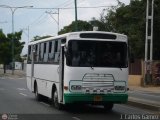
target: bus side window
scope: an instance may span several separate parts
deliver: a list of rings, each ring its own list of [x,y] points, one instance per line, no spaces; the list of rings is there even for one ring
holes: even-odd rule
[[[38,62],[38,44],[36,44],[35,47],[34,60],[36,62]]]
[[[54,54],[55,58],[54,56],[54,62],[57,63],[58,61],[58,40],[56,40],[54,46]]]
[[[58,63],[60,59],[60,54],[61,44],[61,40],[56,40],[55,43],[55,58],[54,62]]]
[[[40,44],[37,44],[37,52],[36,53],[37,57],[35,58],[37,58],[37,62],[39,62],[39,52]]]
[[[58,63],[60,61],[60,57],[61,45],[61,40],[59,40],[58,43]]]
[[[41,52],[41,43],[39,43],[39,47],[38,50],[39,48],[38,53],[38,60],[40,63],[41,59],[41,56],[40,58]]]
[[[55,41],[50,41],[49,43],[49,47],[48,58],[48,62],[53,62],[54,60],[54,45]]]
[[[31,60],[31,46],[28,46],[28,62],[32,61]]]
[[[40,50],[39,55],[39,59],[42,63],[43,60],[43,56],[44,48],[44,43],[40,43]]]
[[[43,57],[43,61],[46,62],[48,61],[48,42],[45,42],[44,44],[44,48],[43,53],[44,53]]]
[[[58,43],[58,48],[57,52],[59,52],[60,54],[61,46],[61,40],[59,40]]]

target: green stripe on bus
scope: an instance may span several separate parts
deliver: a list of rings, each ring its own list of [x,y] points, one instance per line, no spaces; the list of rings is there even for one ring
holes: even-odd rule
[[[103,95],[97,94],[79,94],[67,93],[69,94],[64,94],[64,97],[65,103],[69,103],[84,102],[88,103],[97,102],[106,102],[121,103],[126,103],[128,100],[128,94],[107,94]],[[97,97],[98,97],[102,98],[98,101],[95,101],[96,96]]]

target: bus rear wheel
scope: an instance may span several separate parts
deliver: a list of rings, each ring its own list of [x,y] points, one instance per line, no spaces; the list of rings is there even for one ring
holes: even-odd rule
[[[52,94],[54,94],[52,96],[52,100],[53,104],[56,109],[61,110],[62,109],[62,105],[58,102],[58,93],[56,89],[55,90]]]
[[[104,105],[104,109],[107,111],[111,111],[114,105],[113,103],[108,103]]]

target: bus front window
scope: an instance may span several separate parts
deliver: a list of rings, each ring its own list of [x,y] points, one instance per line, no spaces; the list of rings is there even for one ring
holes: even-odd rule
[[[99,41],[83,40],[70,40],[68,44],[68,51],[67,64],[68,66],[79,67],[118,67],[123,68],[127,67],[127,44],[124,42],[103,41]]]

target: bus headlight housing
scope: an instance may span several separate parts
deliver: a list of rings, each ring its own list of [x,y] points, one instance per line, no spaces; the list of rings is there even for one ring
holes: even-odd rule
[[[114,84],[114,92],[125,92],[126,90],[126,82],[124,81],[115,81]]]
[[[69,84],[71,84],[69,86],[71,87],[69,87],[71,92],[82,92],[82,81],[76,80],[78,81],[74,80],[71,80]]]

